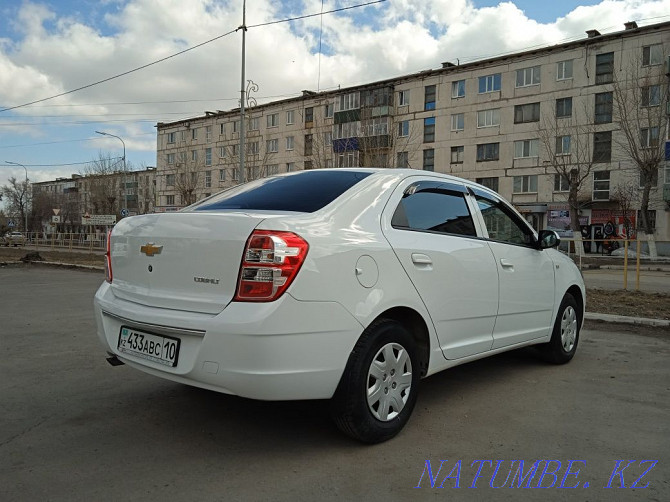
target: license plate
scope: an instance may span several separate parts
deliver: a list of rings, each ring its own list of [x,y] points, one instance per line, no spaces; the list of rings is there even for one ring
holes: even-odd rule
[[[119,352],[129,354],[161,364],[172,367],[176,366],[178,359],[180,344],[180,340],[176,338],[148,333],[127,327],[122,327],[119,335],[118,348]]]

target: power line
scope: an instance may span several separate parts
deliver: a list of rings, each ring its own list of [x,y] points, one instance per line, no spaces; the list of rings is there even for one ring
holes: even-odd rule
[[[84,165],[93,163],[96,160],[90,160],[92,161],[80,162],[67,163],[49,164],[25,164],[26,167],[58,167],[65,166]],[[108,159],[106,158],[105,160],[120,160],[124,157],[111,157]]]
[[[235,33],[239,28],[232,30],[201,43],[160,59],[141,66],[74,89],[51,96],[19,105],[0,109],[0,113],[3,112],[28,106],[45,101],[77,92],[115,79],[138,71],[160,63],[198,48]],[[326,12],[301,16],[252,25],[246,26],[246,29],[259,27],[299,20],[326,14],[334,13],[385,2],[387,0],[376,0],[369,2],[352,6],[335,9]]]

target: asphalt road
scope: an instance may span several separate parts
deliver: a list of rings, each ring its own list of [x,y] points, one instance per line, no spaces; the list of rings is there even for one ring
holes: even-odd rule
[[[158,380],[126,366],[109,367],[94,332],[91,299],[103,275],[96,273],[37,267],[0,268],[0,406],[0,501],[8,501],[261,500],[297,501],[302,500],[670,500],[670,400],[669,333],[660,329],[605,326],[585,330],[575,359],[568,366],[550,366],[538,360],[532,350],[517,351],[449,370],[424,380],[414,416],[396,439],[376,446],[363,446],[342,436],[329,421],[325,402],[261,403]],[[555,460],[541,463],[529,486],[537,486],[543,470],[556,471],[556,481],[549,489],[517,488],[528,484],[514,477],[523,459],[525,475],[536,460]],[[552,474],[545,475],[541,486],[552,485]],[[470,488],[481,465],[475,488]]]
[[[590,288],[613,289],[623,289],[624,281],[624,271],[616,269],[595,269],[591,270],[583,270],[583,275],[586,286]],[[640,271],[640,291],[660,293],[670,294],[670,271],[647,271]],[[633,270],[629,270],[627,276],[627,289],[634,292],[636,284],[636,276],[633,264]]]

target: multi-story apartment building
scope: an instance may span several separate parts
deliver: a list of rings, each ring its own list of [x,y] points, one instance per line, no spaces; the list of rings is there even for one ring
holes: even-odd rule
[[[570,213],[569,196],[571,187],[578,187],[572,199],[584,232],[592,236],[611,228],[629,234],[637,221],[646,178],[650,182],[648,215],[658,240],[670,240],[670,148],[668,144],[668,83],[670,44],[670,22],[642,27],[627,22],[624,31],[603,35],[592,29],[584,39],[461,65],[443,63],[441,68],[349,88],[317,93],[304,91],[302,96],[251,107],[246,115],[246,180],[298,169],[358,166],[405,167],[450,173],[488,185],[510,200],[535,228],[568,228]],[[157,125],[157,211],[175,210],[238,182],[240,110],[233,110]],[[649,166],[650,157],[656,161],[651,170],[640,172],[639,165]]]
[[[32,183],[33,201],[32,219],[34,229],[40,226],[46,230],[56,227],[63,232],[82,232],[82,217],[86,215],[116,215],[120,217],[127,215],[154,213],[155,200],[156,168],[150,167],[139,171],[118,171],[110,173],[86,175],[74,174],[69,178],[58,178],[52,181]],[[54,208],[58,213],[60,223],[53,225]]]

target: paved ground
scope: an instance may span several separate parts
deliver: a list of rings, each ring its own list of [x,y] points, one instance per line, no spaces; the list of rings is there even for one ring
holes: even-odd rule
[[[405,430],[395,440],[372,447],[359,445],[342,436],[328,421],[326,405],[320,402],[262,403],[208,392],[156,379],[125,366],[110,367],[94,334],[91,300],[101,274],[39,267],[0,268],[0,348],[3,358],[0,370],[0,501],[48,500],[62,501],[199,500],[341,500],[670,500],[670,469],[667,455],[670,450],[670,367],[670,339],[666,330],[600,325],[600,330],[586,329],[576,357],[569,365],[558,367],[540,363],[532,350],[518,351],[453,369],[425,380],[415,413]],[[522,459],[525,474],[537,459],[560,461],[556,485],[547,490],[508,489]],[[492,485],[506,484],[506,490],[489,487],[498,459],[501,465]],[[435,488],[431,488],[425,461],[429,460]],[[483,466],[475,489],[470,488],[479,465]],[[545,476],[542,486],[552,485],[552,475]],[[651,470],[632,488],[637,478],[651,466]],[[541,472],[534,477],[531,486],[537,486]]]
[[[622,289],[624,282],[624,270],[594,269],[596,270],[583,270],[583,275],[586,286],[590,288],[613,289]],[[640,271],[640,291],[670,294],[670,269],[663,271]],[[635,290],[636,282],[636,276],[634,268],[632,271],[628,271],[628,279],[627,290]]]

